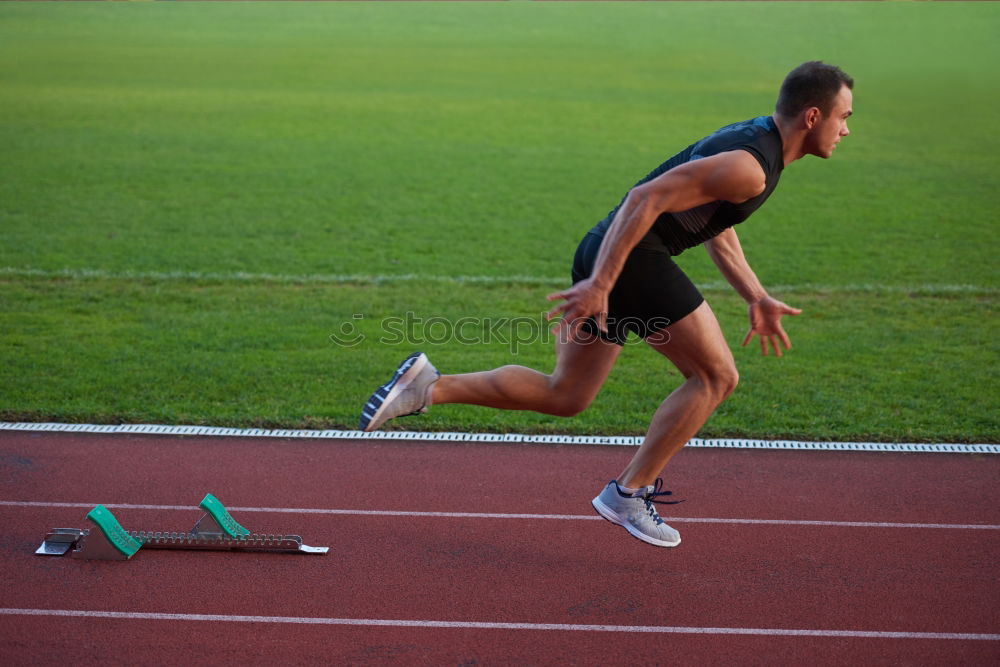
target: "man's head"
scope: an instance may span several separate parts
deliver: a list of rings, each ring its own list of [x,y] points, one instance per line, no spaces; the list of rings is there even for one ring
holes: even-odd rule
[[[776,114],[789,121],[793,121],[807,132],[803,146],[803,153],[828,158],[842,137],[848,135],[847,118],[852,114],[852,101],[853,79],[838,67],[817,61],[811,61],[802,64],[789,73],[782,84],[776,105]]]

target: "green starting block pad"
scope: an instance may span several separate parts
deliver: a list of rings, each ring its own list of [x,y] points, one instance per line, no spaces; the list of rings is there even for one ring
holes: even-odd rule
[[[235,521],[221,502],[209,492],[199,505],[207,513],[195,526],[192,532],[212,534],[217,533],[223,533],[232,538],[249,535],[250,531]],[[206,524],[203,528],[202,523]]]
[[[269,535],[253,534],[236,521],[221,502],[211,494],[207,494],[199,506],[206,512],[189,533],[141,531],[126,531],[111,512],[101,504],[97,506],[86,516],[95,526],[91,529],[56,528],[50,532],[35,553],[39,555],[58,556],[70,555],[77,558],[107,560],[129,560],[142,548],[197,550],[229,550],[326,554],[329,547],[312,547],[304,544],[299,535]]]
[[[125,530],[111,512],[102,505],[98,505],[88,513],[87,518],[102,532],[103,542],[96,539],[86,541],[92,546],[101,543],[102,551],[105,543],[121,555],[121,559],[125,560],[129,559],[141,548],[142,544]],[[119,559],[117,555],[112,554],[113,559]]]

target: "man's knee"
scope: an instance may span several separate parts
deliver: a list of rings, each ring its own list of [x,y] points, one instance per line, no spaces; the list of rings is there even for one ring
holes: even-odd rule
[[[717,397],[720,402],[733,393],[739,382],[739,373],[734,363],[722,363],[712,368],[707,375],[707,382]]]
[[[572,417],[577,415],[587,409],[593,400],[593,396],[589,393],[580,391],[572,387],[568,387],[556,385],[553,389],[548,411],[548,413],[560,417]]]
[[[554,401],[550,408],[550,414],[561,417],[573,417],[584,411],[590,405],[591,401],[587,398],[582,398],[577,396],[569,395],[570,396],[561,397]]]
[[[687,377],[692,377],[701,383],[707,391],[709,391],[715,400],[720,403],[733,393],[739,381],[739,375],[734,363],[721,361],[716,363],[701,366]]]

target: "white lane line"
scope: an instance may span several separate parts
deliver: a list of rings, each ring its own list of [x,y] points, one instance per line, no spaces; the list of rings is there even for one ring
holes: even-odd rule
[[[440,442],[625,446],[639,446],[644,438],[638,436],[588,436],[399,431],[384,431],[366,432],[351,430],[250,429],[186,425],[132,424],[107,425],[21,422],[0,422],[0,431],[64,432],[79,433],[159,435],[171,436],[176,435],[220,437],[373,440],[394,440]],[[781,450],[891,452],[904,453],[935,453],[1000,454],[1000,444],[819,442],[743,439],[705,439],[693,438],[685,446],[700,448],[770,449]]]
[[[1000,634],[978,633],[916,632],[845,630],[721,627],[597,625],[552,623],[530,623],[344,618],[229,615],[203,614],[122,612],[87,610],[0,608],[0,614],[17,616],[77,617],[81,618],[168,621],[326,625],[501,630],[570,631],[597,632],[726,635],[752,635],[856,638],[1000,641]]]
[[[270,513],[400,517],[476,519],[600,521],[604,519],[596,515],[574,515],[519,513],[489,513],[389,510],[333,509],[256,507],[244,507],[228,506],[228,511],[243,513]],[[749,524],[756,525],[792,525],[828,527],[977,530],[1000,530],[1000,525],[880,522],[768,519],[681,517],[670,516],[668,521],[681,523]],[[38,501],[0,501],[0,507],[47,508],[71,508],[92,509],[97,503],[42,502]],[[103,503],[106,508],[123,510],[198,511],[194,506]]]
[[[280,274],[261,272],[149,271],[111,271],[103,269],[82,268],[44,269],[0,266],[0,276],[82,279],[137,280],[191,282],[205,281],[224,282],[308,284],[347,284],[374,285],[404,283],[434,283],[472,285],[568,286],[569,276],[512,275],[508,276],[476,275],[448,275],[412,273],[400,274]],[[891,284],[828,284],[803,283],[791,285],[776,285],[769,288],[771,292],[784,293],[911,293],[927,295],[976,294],[994,295],[1000,292],[995,286],[964,284],[932,283],[895,285]],[[725,281],[699,282],[698,287],[705,290],[726,290],[731,289]]]

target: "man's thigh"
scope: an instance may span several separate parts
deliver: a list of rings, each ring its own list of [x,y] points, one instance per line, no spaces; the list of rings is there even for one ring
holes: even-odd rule
[[[581,330],[572,335],[558,335],[556,342],[556,367],[552,374],[557,385],[583,391],[595,396],[613,367],[622,349],[621,346]]]
[[[645,340],[649,345],[669,359],[686,378],[705,372],[735,367],[735,361],[718,322],[709,304],[705,301],[687,316],[662,330],[651,335]]]

